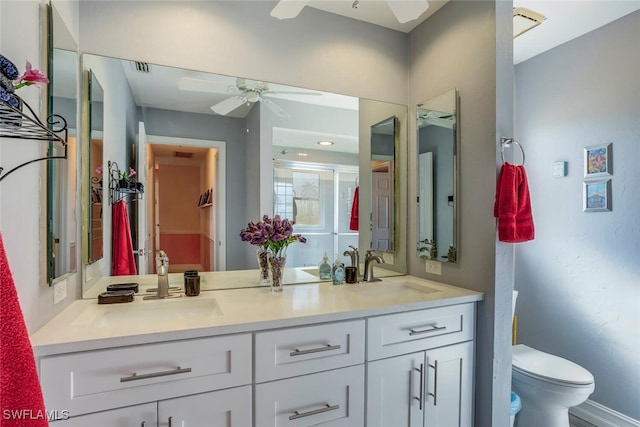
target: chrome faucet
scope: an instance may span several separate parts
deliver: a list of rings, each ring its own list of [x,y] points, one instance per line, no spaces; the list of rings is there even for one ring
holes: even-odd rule
[[[374,278],[373,267],[374,263],[372,262],[374,261],[378,263],[385,263],[383,258],[381,256],[373,254],[373,250],[367,250],[365,257],[364,267],[365,271],[364,274],[363,281],[367,282],[380,281],[381,279]]]
[[[344,251],[343,255],[345,256],[349,256],[351,260],[351,266],[352,266],[356,267],[357,271],[357,279],[358,281],[360,276],[359,261],[359,255],[357,247],[350,245],[348,246],[353,250],[348,250]]]
[[[176,298],[182,296],[179,294],[171,294],[169,290],[178,289],[180,288],[170,288],[168,279],[169,269],[169,258],[164,250],[159,250],[156,259],[156,267],[158,278],[158,284],[157,288],[147,289],[147,292],[155,292],[155,294],[146,296],[142,299],[157,299]]]

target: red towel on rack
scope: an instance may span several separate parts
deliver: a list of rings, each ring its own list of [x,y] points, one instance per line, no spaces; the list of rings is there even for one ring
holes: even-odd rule
[[[130,275],[136,275],[137,273],[134,256],[129,222],[126,203],[123,199],[114,203],[112,207],[112,248],[111,271],[111,276]]]
[[[504,163],[499,173],[496,188],[496,193],[494,205],[494,215],[498,220],[498,239],[503,242],[515,243],[528,241],[534,239],[534,225],[531,207],[528,183],[524,166],[520,165],[516,166],[508,163]]]
[[[354,194],[352,204],[350,220],[350,224],[349,228],[354,231],[358,231],[359,227],[359,186],[357,186],[354,191]]]
[[[48,426],[47,416],[38,377],[32,348],[23,316],[14,282],[2,240],[0,235],[0,403],[0,425],[5,426]]]

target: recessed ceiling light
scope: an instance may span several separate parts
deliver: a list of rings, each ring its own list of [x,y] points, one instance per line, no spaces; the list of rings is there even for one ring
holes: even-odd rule
[[[308,155],[308,153],[302,152],[298,152],[297,155],[301,157],[307,157]]]
[[[545,16],[539,13],[526,8],[521,7],[513,8],[513,37],[515,38],[535,27],[541,24],[546,18]]]
[[[323,140],[322,141],[318,141],[317,144],[323,146],[329,146],[334,145],[334,143],[333,141]]]

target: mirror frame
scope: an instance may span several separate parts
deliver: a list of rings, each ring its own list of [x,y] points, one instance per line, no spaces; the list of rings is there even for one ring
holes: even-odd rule
[[[460,99],[457,89],[455,87],[416,105],[416,143],[417,147],[416,170],[416,192],[418,196],[416,202],[416,227],[417,231],[416,240],[416,256],[420,259],[425,259],[431,261],[454,263],[459,263],[459,202],[459,169],[460,131],[460,110],[459,105]],[[438,243],[436,237],[429,243],[420,240],[420,217],[421,213],[419,196],[421,183],[419,170],[420,166],[419,160],[420,148],[420,127],[418,123],[419,117],[418,110],[424,105],[449,95],[453,94],[453,109],[452,114],[454,115],[455,125],[452,129],[454,131],[452,169],[453,167],[453,205],[452,222],[453,226],[452,235],[452,244],[447,251],[447,255],[437,258],[437,251],[435,260],[432,256],[421,256],[421,244],[434,245],[437,249]],[[437,216],[434,208],[432,212],[432,217]]]

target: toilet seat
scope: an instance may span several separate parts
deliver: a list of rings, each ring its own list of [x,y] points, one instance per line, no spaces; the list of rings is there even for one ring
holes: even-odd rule
[[[577,364],[557,356],[553,355],[534,349],[522,344],[519,344],[512,347],[512,362],[513,370],[527,376],[539,379],[539,380],[569,386],[588,386],[594,383],[593,375],[587,370]]]

